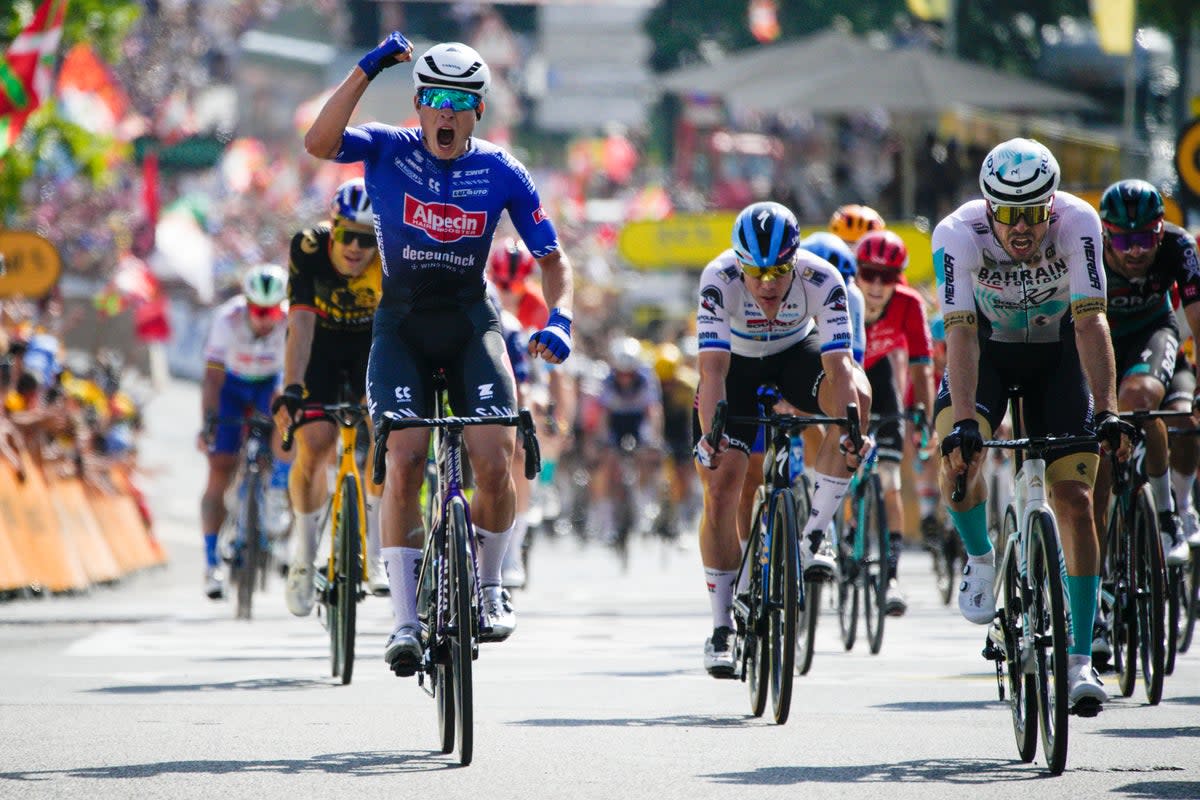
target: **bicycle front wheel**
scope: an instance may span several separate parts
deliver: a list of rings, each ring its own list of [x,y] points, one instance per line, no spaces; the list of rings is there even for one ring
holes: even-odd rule
[[[1192,642],[1197,616],[1200,612],[1200,597],[1196,594],[1200,588],[1200,550],[1193,548],[1191,552],[1191,565],[1184,568],[1184,578],[1182,582],[1182,595],[1184,614],[1184,619],[1180,632],[1180,638],[1177,648],[1179,653],[1186,653]]]
[[[846,522],[844,515],[838,524],[837,561],[837,603],[840,631],[843,645],[846,651],[851,651],[856,641],[860,598],[857,576],[858,564],[854,554],[856,532],[853,526]],[[838,513],[853,511],[848,497]]]
[[[1166,655],[1165,620],[1165,567],[1154,500],[1148,484],[1143,484],[1138,493],[1134,510],[1134,532],[1137,539],[1132,570],[1138,632],[1138,655],[1148,703],[1157,706],[1162,696]]]
[[[1031,517],[1029,536],[1029,558],[1025,604],[1029,626],[1029,640],[1033,645],[1036,684],[1043,755],[1051,774],[1061,774],[1065,767],[1067,758],[1069,698],[1068,689],[1068,639],[1066,601],[1062,564],[1054,521],[1047,513],[1041,512]]]
[[[1184,576],[1187,567],[1177,565],[1167,567],[1166,586],[1167,597],[1166,654],[1164,672],[1166,676],[1173,675],[1182,629],[1186,622],[1184,610],[1187,596]]]
[[[343,685],[350,684],[353,673],[355,650],[357,596],[361,573],[360,550],[360,522],[358,510],[358,483],[353,474],[344,476],[340,487],[339,510],[334,530],[334,579],[330,588],[331,624],[329,628],[333,658],[333,675],[340,678]]]
[[[788,718],[793,686],[799,584],[798,545],[799,530],[795,496],[790,490],[776,492],[772,518],[771,545],[769,559],[769,580],[768,633],[771,658],[771,688],[773,716],[777,724],[785,724]]]
[[[803,589],[799,594],[800,609],[797,621],[795,667],[800,675],[806,675],[811,668],[814,654],[815,633],[820,610],[820,594],[821,580],[803,580]],[[797,521],[809,519],[810,502],[807,487],[805,491],[793,492]],[[805,547],[810,545],[797,539],[798,546]]]
[[[240,619],[250,619],[252,615],[252,603],[261,551],[260,540],[263,534],[261,526],[261,505],[262,477],[260,473],[251,470],[247,470],[243,503],[239,545],[236,549],[234,565],[237,600],[236,616]]]
[[[864,484],[857,516],[859,523],[859,535],[863,537],[863,556],[859,564],[862,586],[864,616],[870,654],[878,654],[881,648],[887,610],[888,560],[889,544],[882,499],[882,491],[878,475],[871,473]]]
[[[748,549],[746,556],[748,589],[748,614],[744,625],[740,647],[744,652],[743,657],[752,715],[760,718],[765,711],[769,685],[771,677],[769,652],[767,643],[766,608],[766,592],[762,569],[757,555],[767,534],[764,517],[768,506],[765,502],[756,502]]]
[[[466,512],[461,498],[456,497],[449,503],[449,525],[447,529],[449,548],[449,564],[448,581],[450,613],[449,625],[450,663],[452,671],[451,683],[454,700],[454,723],[460,763],[465,766],[471,763],[473,752],[473,701],[472,664],[475,643],[472,634],[475,623],[476,606],[474,602],[474,568],[468,539],[470,532],[466,520]]]
[[[1034,674],[1025,668],[1028,660],[1030,642],[1026,636],[1017,553],[1015,549],[1005,557],[1002,590],[1003,606],[1001,620],[1005,657],[1006,681],[1014,734],[1020,757],[1025,762],[1031,762],[1035,756],[1037,739],[1037,689]],[[1009,541],[1016,531],[1016,517],[1011,505],[1006,511],[1000,528],[998,541]]]

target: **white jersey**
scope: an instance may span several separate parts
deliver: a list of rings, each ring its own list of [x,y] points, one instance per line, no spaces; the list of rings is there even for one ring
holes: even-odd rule
[[[839,272],[827,261],[803,249],[797,249],[791,283],[774,320],[768,319],[745,285],[733,249],[728,249],[708,264],[701,276],[697,328],[698,350],[726,350],[737,356],[760,357],[776,354],[800,342],[816,328],[819,333],[822,353],[840,350],[851,351],[851,324],[849,319],[846,286]]]
[[[1089,204],[1069,193],[1058,191],[1055,196],[1049,228],[1038,252],[1027,262],[1014,262],[991,232],[983,199],[967,202],[937,225],[932,238],[934,264],[946,330],[958,325],[981,326],[991,341],[1014,343],[1050,343],[1060,341],[1074,320],[1106,311],[1106,279],[1101,265],[1102,249],[1101,226],[1097,211]]]
[[[205,349],[206,362],[223,366],[226,372],[244,380],[257,381],[276,377],[283,371],[287,325],[282,321],[266,336],[260,338],[255,336],[250,326],[245,296],[239,295],[218,306],[214,314]]]
[[[855,282],[851,281],[847,283],[848,299],[848,306],[851,322],[852,340],[852,353],[855,361],[860,365],[864,362],[866,346],[865,315],[865,298],[860,287]]]

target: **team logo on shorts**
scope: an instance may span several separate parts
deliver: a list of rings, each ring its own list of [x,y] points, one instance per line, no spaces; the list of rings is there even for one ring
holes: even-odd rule
[[[404,202],[404,222],[413,227],[420,229],[437,241],[445,243],[454,242],[464,238],[478,238],[482,236],[487,225],[487,213],[483,211],[476,212],[468,211],[457,205],[448,203],[425,203],[416,198],[406,194]]]

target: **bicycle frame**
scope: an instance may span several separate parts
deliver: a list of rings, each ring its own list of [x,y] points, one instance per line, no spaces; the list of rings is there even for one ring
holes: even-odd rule
[[[361,414],[350,414],[351,409],[362,408],[348,405],[340,417],[337,412],[328,415],[329,419],[337,424],[340,452],[334,486],[340,488],[343,480],[347,475],[353,475],[360,490],[357,494],[358,514],[358,533],[360,541],[359,554],[361,582],[365,583],[370,579],[369,570],[372,565],[367,557],[365,501],[365,489],[355,456],[357,441],[357,425]],[[334,578],[336,544],[331,535],[329,555],[326,570],[326,580],[332,585]],[[342,492],[335,489],[333,493],[330,518],[335,521],[341,516]]]

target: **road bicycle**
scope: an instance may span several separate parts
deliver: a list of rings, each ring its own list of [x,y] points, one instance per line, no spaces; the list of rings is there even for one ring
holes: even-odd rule
[[[802,579],[800,568],[800,534],[809,515],[811,486],[803,473],[799,490],[793,487],[792,458],[803,460],[802,436],[798,450],[792,435],[811,425],[839,425],[846,428],[857,449],[862,447],[856,406],[850,403],[845,417],[807,416],[767,413],[756,416],[728,416],[724,400],[716,408],[709,435],[710,445],[720,441],[727,423],[763,425],[766,441],[762,483],[755,492],[749,537],[740,563],[733,607],[737,636],[735,676],[748,683],[752,714],[760,717],[765,711],[769,687],[775,723],[784,724],[788,720],[794,673],[806,674],[811,665],[821,580]],[[777,387],[765,385],[758,390],[759,403],[765,409],[771,408],[782,398]]]
[[[344,686],[352,681],[355,653],[357,604],[366,596],[365,586],[369,580],[370,559],[366,558],[366,522],[364,489],[357,456],[360,427],[369,416],[368,408],[360,404],[343,402],[334,404],[304,405],[283,436],[283,449],[291,450],[295,431],[303,426],[319,422],[331,422],[338,430],[340,452],[336,475],[325,518],[329,525],[330,552],[324,569],[314,575],[314,588],[319,607],[318,615],[330,635],[331,676],[340,678]]]
[[[1014,501],[1006,508],[1001,526],[995,587],[997,611],[986,638],[983,656],[995,662],[999,698],[1003,701],[1007,694],[1019,756],[1027,763],[1035,757],[1039,728],[1041,733],[1043,756],[1051,773],[1057,775],[1065,769],[1068,747],[1068,713],[1092,717],[1101,709],[1098,703],[1081,703],[1069,708],[1068,673],[1068,643],[1072,631],[1065,577],[1066,569],[1055,516],[1047,500],[1045,468],[1048,450],[1097,442],[1095,435],[1021,437],[1020,395],[1011,395],[1014,440],[986,440],[982,446],[1015,451]],[[966,474],[958,476],[952,498],[957,503],[965,494]]]
[[[473,753],[473,700],[472,663],[478,654],[478,642],[492,632],[483,615],[477,559],[477,545],[464,488],[462,449],[464,428],[471,426],[496,425],[516,427],[525,450],[525,477],[531,480],[540,472],[540,455],[532,415],[524,408],[517,415],[486,417],[444,416],[447,406],[444,373],[438,372],[435,381],[435,413],[433,418],[413,418],[386,411],[378,426],[373,474],[376,484],[383,483],[388,435],[393,431],[414,428],[433,428],[436,468],[428,494],[434,514],[425,541],[418,577],[417,612],[423,628],[424,655],[418,671],[418,683],[437,703],[441,752],[450,753],[457,747],[461,765],[470,765]]]
[[[240,463],[233,493],[237,504],[237,514],[227,516],[221,531],[219,549],[229,566],[229,579],[236,592],[235,615],[239,620],[252,618],[253,592],[265,588],[266,576],[269,571],[270,551],[267,526],[264,519],[266,505],[265,494],[273,462],[271,446],[274,425],[270,417],[254,412],[241,417],[214,417],[208,422],[210,431],[221,425],[241,426],[244,432],[240,453]]]
[[[1178,412],[1136,411],[1119,414],[1120,418],[1133,424],[1137,430],[1133,455],[1126,463],[1119,463],[1114,455],[1111,460],[1113,474],[1103,571],[1102,602],[1109,626],[1112,645],[1112,664],[1116,671],[1122,696],[1131,697],[1140,667],[1149,704],[1156,705],[1161,701],[1167,656],[1166,615],[1166,573],[1156,509],[1157,504],[1145,473],[1145,447],[1143,427],[1147,420],[1181,416]]]

